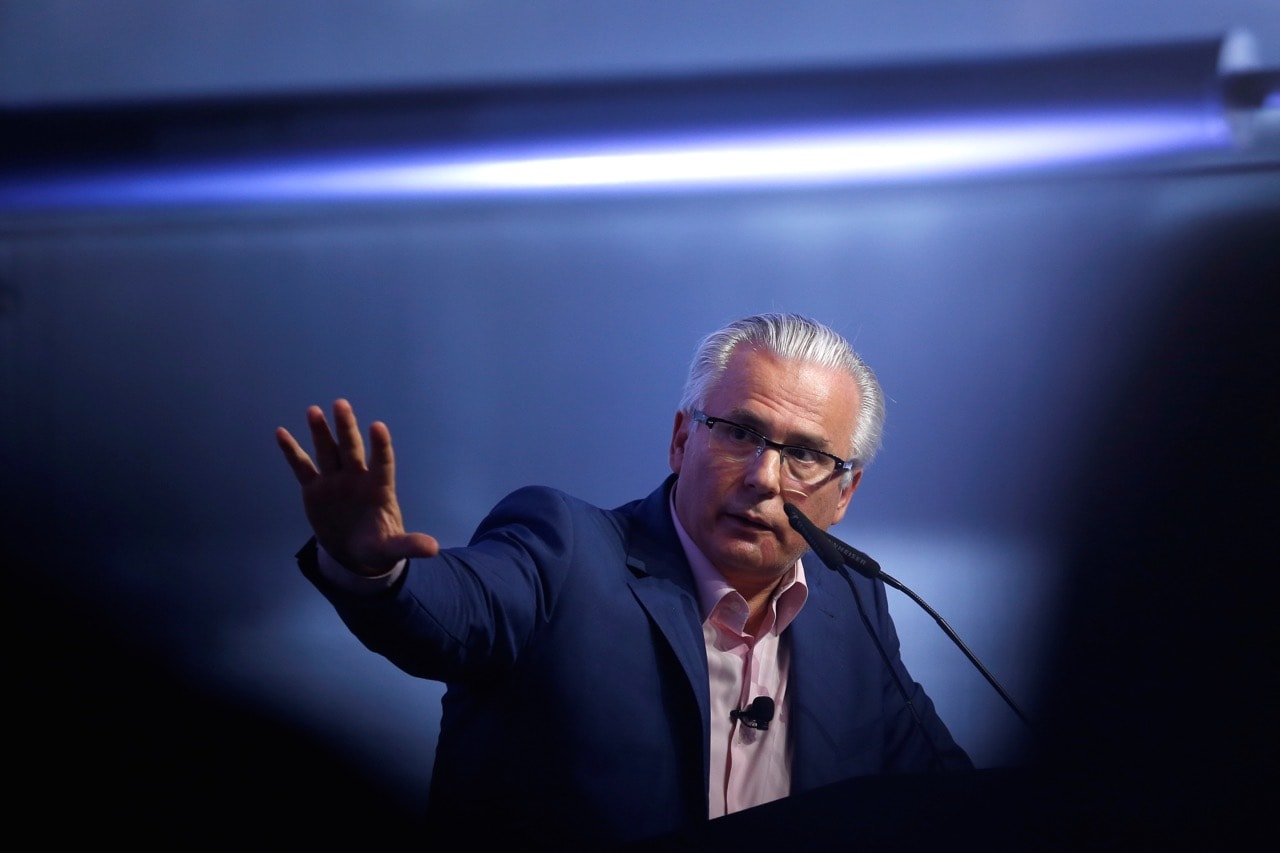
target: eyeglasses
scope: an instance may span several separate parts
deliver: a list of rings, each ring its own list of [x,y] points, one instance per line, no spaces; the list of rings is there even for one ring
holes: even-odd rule
[[[819,485],[836,473],[853,470],[857,460],[843,460],[831,454],[811,448],[774,442],[751,428],[720,418],[707,416],[704,412],[696,411],[692,413],[693,419],[707,426],[709,433],[709,445],[712,451],[723,458],[740,463],[759,457],[767,448],[779,451],[783,472],[791,479],[804,486],[811,487]]]

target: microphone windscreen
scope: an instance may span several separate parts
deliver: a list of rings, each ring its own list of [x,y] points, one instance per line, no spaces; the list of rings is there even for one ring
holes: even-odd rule
[[[823,531],[819,530],[797,507],[789,503],[784,503],[784,510],[792,527],[801,534],[814,552],[827,567],[838,572],[843,564],[843,560]]]

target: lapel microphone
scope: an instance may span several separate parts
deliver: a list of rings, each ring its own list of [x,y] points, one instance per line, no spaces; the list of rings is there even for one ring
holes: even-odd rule
[[[739,721],[751,728],[762,730],[768,730],[770,721],[774,718],[775,710],[775,703],[772,698],[765,696],[759,696],[753,700],[746,709],[731,709],[729,715],[732,720]]]

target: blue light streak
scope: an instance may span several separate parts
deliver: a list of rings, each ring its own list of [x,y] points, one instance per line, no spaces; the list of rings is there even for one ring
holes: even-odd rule
[[[12,179],[0,183],[0,209],[52,210],[73,208],[422,200],[577,194],[850,185],[999,175],[1229,148],[1233,137],[1225,120],[1201,108],[1146,111],[922,119],[909,122],[843,125],[740,133],[575,141],[551,144],[442,150],[438,147],[387,153],[157,166]]]

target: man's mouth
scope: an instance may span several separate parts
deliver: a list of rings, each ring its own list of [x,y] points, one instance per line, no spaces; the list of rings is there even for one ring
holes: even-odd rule
[[[729,517],[739,524],[744,527],[762,532],[773,532],[773,526],[751,516],[733,513],[729,513]]]

